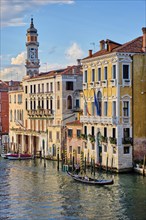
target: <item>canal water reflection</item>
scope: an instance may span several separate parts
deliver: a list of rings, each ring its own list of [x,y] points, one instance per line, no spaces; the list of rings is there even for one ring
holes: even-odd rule
[[[68,219],[79,220],[85,219],[98,220],[146,220],[146,178],[135,174],[127,174],[115,175],[115,184],[110,186],[91,186],[83,185],[74,181],[62,171],[57,172],[57,163],[54,161],[46,161],[46,168],[44,168],[44,163],[40,159],[24,161],[12,161],[0,159],[0,219],[37,219],[41,220],[46,219],[59,219],[64,220]]]

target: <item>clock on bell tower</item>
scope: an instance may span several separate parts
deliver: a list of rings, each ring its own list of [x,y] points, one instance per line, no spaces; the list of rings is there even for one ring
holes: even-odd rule
[[[33,19],[32,17],[31,19],[30,28],[27,29],[27,33],[26,36],[27,38],[26,43],[27,53],[26,66],[25,64],[26,70],[26,74],[31,77],[34,76],[38,75],[39,74],[39,70],[40,64],[39,66],[38,51],[39,43],[37,41],[38,34],[37,33],[37,29],[34,28]]]

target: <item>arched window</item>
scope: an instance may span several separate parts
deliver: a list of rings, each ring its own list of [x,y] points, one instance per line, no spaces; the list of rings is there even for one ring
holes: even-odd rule
[[[14,112],[14,119],[16,122],[16,109]]]
[[[38,98],[38,108],[40,108],[40,98]]]
[[[30,108],[32,111],[32,100],[31,98],[30,104]]]
[[[36,100],[34,98],[34,111],[36,108]]]
[[[12,123],[12,110],[10,110],[10,120]]]
[[[47,96],[46,103],[46,109],[49,109],[49,100]]]
[[[102,93],[99,91],[98,90],[97,96],[97,100],[98,108],[99,116],[103,115],[102,114]]]
[[[42,97],[42,109],[44,109],[44,99]]]
[[[72,109],[72,97],[70,96],[68,96],[67,101],[67,109]]]
[[[27,111],[28,107],[27,98],[25,101],[25,108]]]
[[[60,99],[58,95],[57,100],[57,109],[60,109]]]

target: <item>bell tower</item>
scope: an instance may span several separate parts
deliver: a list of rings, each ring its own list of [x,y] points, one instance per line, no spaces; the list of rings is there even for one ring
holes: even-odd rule
[[[38,34],[37,33],[37,29],[34,28],[33,19],[32,17],[31,19],[30,28],[27,29],[26,40],[27,56],[26,63],[25,68],[26,66],[26,72],[27,76],[31,77],[35,76],[39,74],[39,70],[40,64],[39,66],[38,51],[39,43],[37,41]]]

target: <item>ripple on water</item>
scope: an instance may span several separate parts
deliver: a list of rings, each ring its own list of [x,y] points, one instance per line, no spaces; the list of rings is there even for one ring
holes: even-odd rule
[[[84,220],[89,219],[94,220],[98,219],[103,220],[145,220],[144,206],[145,196],[144,198],[145,180],[141,176],[129,175],[115,175],[115,184],[111,186],[103,186],[105,187],[83,185],[75,182],[64,173],[60,171],[57,173],[57,162],[46,161],[46,169],[44,169],[43,161],[38,160],[34,161],[33,160],[27,161],[9,161],[1,159],[0,174],[0,219],[37,219],[41,220],[48,219],[56,219],[63,220],[67,219]]]

